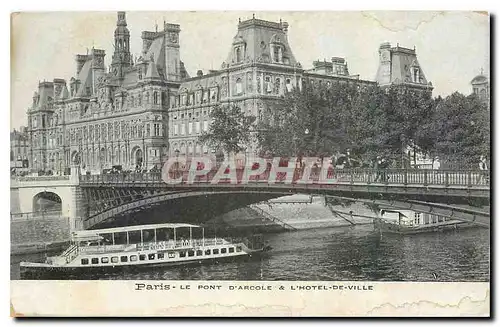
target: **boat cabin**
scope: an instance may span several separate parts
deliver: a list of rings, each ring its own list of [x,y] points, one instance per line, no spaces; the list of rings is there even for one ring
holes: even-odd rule
[[[139,250],[144,250],[152,247],[175,248],[186,246],[191,246],[195,244],[195,240],[205,242],[204,228],[196,225],[177,223],[165,223],[163,224],[156,224],[135,226],[117,227],[104,229],[77,231],[72,234],[72,242],[81,247],[96,247],[104,246],[109,250],[113,248],[120,249],[128,248],[130,246],[134,246]]]
[[[382,209],[380,212],[380,217],[386,221],[392,223],[405,226],[417,226],[430,225],[439,223],[444,222],[449,220],[448,218],[432,214],[424,213],[417,212],[409,210],[401,210]]]

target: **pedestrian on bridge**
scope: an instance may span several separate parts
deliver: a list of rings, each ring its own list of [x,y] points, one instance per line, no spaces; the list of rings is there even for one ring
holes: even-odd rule
[[[487,163],[485,156],[481,156],[480,158],[479,165],[479,169],[480,171],[477,178],[476,182],[477,184],[481,184],[483,181],[486,182],[488,177],[487,172],[488,168]]]

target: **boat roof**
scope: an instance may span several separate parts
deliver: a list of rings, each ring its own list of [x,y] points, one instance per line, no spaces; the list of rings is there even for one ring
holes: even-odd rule
[[[183,223],[165,223],[161,224],[157,224],[139,225],[119,227],[109,228],[103,229],[87,230],[77,231],[73,233],[77,237],[83,237],[91,235],[103,234],[110,233],[127,232],[134,231],[147,230],[165,228],[180,228],[184,227],[191,228],[202,228],[201,226]]]
[[[411,216],[414,212],[415,211],[401,209],[391,208],[384,208],[379,210],[381,211],[379,212],[385,211],[383,212],[390,213],[397,213],[402,215],[406,217],[407,217]]]
[[[103,237],[96,234],[94,235],[83,235],[76,234],[72,235],[72,240],[75,241],[98,241],[103,239]]]

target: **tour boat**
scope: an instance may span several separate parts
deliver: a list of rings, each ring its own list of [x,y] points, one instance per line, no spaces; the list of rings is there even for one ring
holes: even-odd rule
[[[385,232],[401,234],[413,234],[425,232],[433,232],[454,229],[473,227],[476,225],[463,221],[426,213],[420,213],[408,210],[392,210],[385,209],[380,210],[379,217],[373,220],[376,228],[382,232]]]
[[[168,266],[217,261],[228,258],[242,257],[269,250],[271,248],[263,243],[262,234],[254,235],[249,238],[231,241],[223,238],[205,238],[205,229],[201,226],[179,223],[163,223],[165,224],[143,225],[79,231],[73,233],[70,245],[61,255],[47,258],[45,263],[25,262],[20,262],[21,279],[28,279],[34,277],[39,278],[44,275],[50,277],[60,276],[66,274],[92,273],[97,274],[111,270],[148,267],[155,266]]]

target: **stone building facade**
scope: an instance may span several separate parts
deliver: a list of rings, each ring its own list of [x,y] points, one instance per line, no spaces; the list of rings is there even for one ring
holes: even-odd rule
[[[143,47],[141,56],[134,61],[130,51],[130,34],[127,26],[125,12],[119,12],[114,37],[114,51],[109,71],[104,66],[105,51],[92,48],[91,53],[76,55],[76,75],[67,83],[62,79],[55,79],[51,82],[40,82],[38,91],[33,95],[33,104],[28,110],[28,134],[31,141],[30,158],[34,169],[62,171],[76,162],[86,171],[98,172],[119,164],[125,169],[146,168],[160,163],[167,150],[168,102],[170,94],[177,93],[181,80],[189,77],[180,59],[179,42],[180,27],[174,24],[164,24],[164,30],[154,32],[146,31],[142,33]]]
[[[164,23],[163,31],[142,31],[143,48],[141,56],[134,60],[130,51],[130,36],[124,12],[119,12],[114,37],[114,51],[109,69],[104,66],[105,51],[93,48],[90,53],[76,56],[76,75],[67,83],[62,79],[40,82],[28,112],[28,133],[31,144],[30,161],[35,169],[62,171],[71,164],[78,163],[87,171],[98,172],[119,164],[125,169],[148,169],[161,164],[166,157],[174,155],[190,156],[214,152],[198,141],[198,137],[209,128],[211,108],[217,104],[236,104],[247,114],[262,119],[267,115],[272,103],[277,101],[294,88],[301,88],[306,84],[355,83],[360,86],[378,83],[382,85],[405,84],[420,90],[432,90],[416,58],[415,50],[382,44],[379,50],[380,66],[375,81],[361,80],[358,75],[350,75],[345,58],[333,57],[331,61],[315,61],[312,68],[306,70],[296,59],[288,40],[289,23],[285,22],[271,22],[254,18],[239,22],[226,59],[218,70],[213,70],[205,74],[200,70],[194,78],[189,76],[180,57],[179,37],[180,25]]]
[[[30,147],[29,146],[29,140],[27,132],[26,134],[26,129],[23,125],[19,130],[13,130],[10,134],[10,165],[11,169],[14,168],[16,172],[22,171],[29,166],[29,161],[28,156]]]

